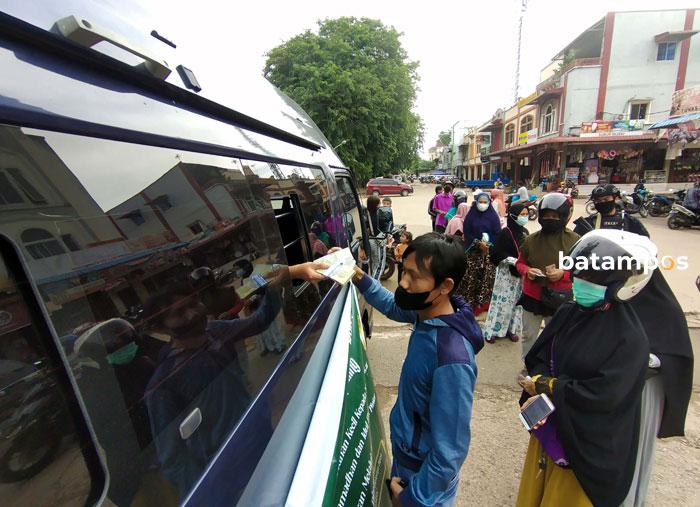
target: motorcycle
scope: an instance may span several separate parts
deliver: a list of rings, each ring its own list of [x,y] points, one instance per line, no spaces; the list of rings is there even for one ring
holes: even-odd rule
[[[682,228],[690,228],[696,226],[700,226],[700,215],[692,210],[685,207],[678,203],[673,203],[672,208],[667,221],[667,225],[670,229],[675,230]]]
[[[573,181],[567,180],[564,187],[559,187],[558,192],[563,193],[570,196],[574,199],[578,197],[579,193],[578,187]]]
[[[60,449],[63,437],[72,433],[71,420],[62,397],[60,389],[53,377],[46,374],[46,367],[40,361],[32,365],[27,365],[13,372],[14,379],[0,388],[0,412],[3,416],[0,426],[0,446],[4,449],[0,459],[0,483],[11,483],[26,480],[38,474],[52,462],[56,454]]]
[[[396,268],[395,250],[395,246],[399,244],[401,233],[406,230],[406,224],[402,225],[394,226],[390,232],[380,239],[385,250],[385,263],[380,278],[383,281],[389,279],[393,275]],[[391,237],[393,241],[390,245],[388,240]]]
[[[655,217],[667,216],[670,212],[674,203],[677,202],[682,202],[685,196],[685,190],[671,190],[667,193],[663,194],[655,194],[651,193],[647,204],[647,208],[650,216]]]

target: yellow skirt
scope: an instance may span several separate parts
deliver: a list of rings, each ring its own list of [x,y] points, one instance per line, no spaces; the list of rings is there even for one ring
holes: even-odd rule
[[[593,505],[582,488],[572,469],[559,467],[545,453],[545,470],[540,470],[540,459],[543,452],[538,439],[531,435],[521,479],[516,506],[521,507],[589,507]]]

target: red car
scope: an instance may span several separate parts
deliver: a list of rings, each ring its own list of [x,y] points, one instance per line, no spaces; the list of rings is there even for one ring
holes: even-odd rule
[[[413,187],[409,185],[390,178],[375,178],[368,181],[366,189],[367,194],[380,195],[387,195],[392,194],[406,196],[413,192]]]

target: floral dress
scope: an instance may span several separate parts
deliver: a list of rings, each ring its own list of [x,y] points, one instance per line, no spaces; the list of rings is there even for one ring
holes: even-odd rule
[[[522,293],[522,279],[511,274],[508,261],[505,259],[499,263],[496,269],[495,279],[488,314],[483,331],[485,337],[503,338],[509,335],[520,336],[522,332],[522,307],[516,304]]]

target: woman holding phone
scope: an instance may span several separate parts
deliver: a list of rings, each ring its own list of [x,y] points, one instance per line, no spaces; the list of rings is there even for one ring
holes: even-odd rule
[[[628,303],[651,279],[656,247],[648,238],[627,232],[614,230],[597,230],[586,235],[575,244],[570,254],[575,263],[572,273],[575,302],[563,304],[541,334],[525,358],[528,376],[518,381],[524,390],[521,402],[524,409],[539,395],[545,394],[555,407],[553,413],[538,423],[532,431],[521,480],[517,503],[519,507],[565,505],[569,507],[588,506],[617,507],[625,499],[634,475],[640,420],[641,395],[649,356],[648,339],[636,313]],[[599,259],[613,259],[612,265]]]

